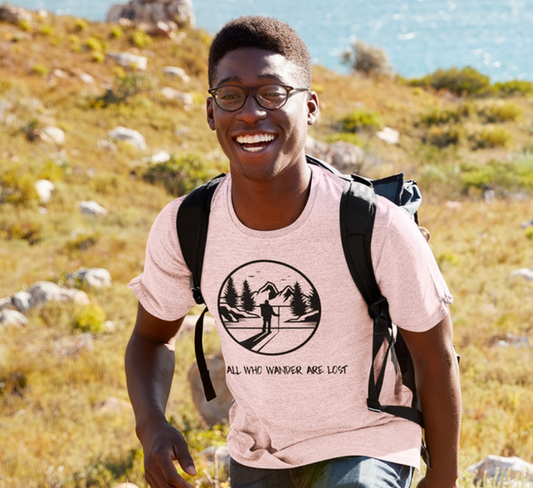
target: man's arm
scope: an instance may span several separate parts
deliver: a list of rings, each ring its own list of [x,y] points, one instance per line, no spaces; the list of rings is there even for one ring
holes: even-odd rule
[[[172,461],[177,460],[185,472],[191,475],[196,475],[195,467],[186,442],[182,434],[168,423],[165,416],[165,410],[169,395],[174,372],[175,359],[174,354],[174,345],[175,337],[184,319],[169,322],[161,320],[148,313],[139,302],[136,324],[126,350],[125,365],[128,391],[135,414],[136,422],[136,432],[143,446],[145,462],[145,472],[146,478],[152,488],[178,487],[183,488],[191,486],[179,475]]]
[[[429,331],[418,333],[401,330],[412,357],[415,369],[416,382],[424,418],[426,443],[431,456],[432,468],[427,470],[426,475],[418,484],[418,488],[449,488],[458,487],[458,458],[461,412],[461,398],[458,363],[453,346],[453,335],[451,319],[449,315]]]

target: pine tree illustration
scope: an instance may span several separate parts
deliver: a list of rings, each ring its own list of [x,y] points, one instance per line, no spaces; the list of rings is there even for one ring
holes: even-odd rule
[[[228,306],[232,308],[236,308],[237,306],[237,301],[238,297],[236,289],[234,283],[233,278],[230,276],[227,283],[225,292],[224,297],[226,302]]]
[[[314,311],[319,311],[320,309],[320,300],[317,292],[315,288],[314,287],[311,291],[310,295],[308,296],[308,300],[309,308]]]
[[[254,311],[256,304],[254,299],[249,285],[247,280],[244,280],[243,284],[242,293],[240,299],[241,306],[244,311],[249,313]]]
[[[296,317],[300,317],[304,315],[307,311],[307,306],[305,300],[304,294],[302,292],[299,282],[296,282],[294,286],[294,292],[292,300],[290,306],[292,312]]]

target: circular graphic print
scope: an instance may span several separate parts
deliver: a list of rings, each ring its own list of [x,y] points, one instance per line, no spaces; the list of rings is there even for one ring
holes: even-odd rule
[[[247,263],[234,270],[223,282],[218,296],[218,311],[223,325],[230,336],[240,345],[250,351],[264,355],[283,355],[299,349],[310,340],[319,326],[321,313],[320,299],[314,286],[303,274],[293,267],[276,261],[260,260]]]

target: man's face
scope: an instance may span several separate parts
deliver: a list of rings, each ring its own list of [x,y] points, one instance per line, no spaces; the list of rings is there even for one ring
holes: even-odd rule
[[[293,166],[305,162],[305,155],[304,151],[308,125],[314,124],[318,110],[318,102],[315,92],[294,91],[289,93],[288,100],[284,106],[276,110],[269,110],[261,107],[250,92],[243,107],[233,112],[225,111],[216,105],[211,96],[207,102],[207,117],[210,128],[216,132],[219,143],[229,159],[232,173],[250,180],[265,180],[280,174]],[[298,67],[281,55],[269,51],[252,48],[231,51],[222,58],[217,66],[213,87],[217,88],[224,85],[235,85],[245,88],[255,87],[266,84],[280,84],[295,87],[302,87],[302,82]]]

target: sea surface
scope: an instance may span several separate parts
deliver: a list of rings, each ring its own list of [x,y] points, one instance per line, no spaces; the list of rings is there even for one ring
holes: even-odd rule
[[[309,47],[314,62],[339,72],[348,72],[348,68],[341,63],[341,55],[356,39],[385,49],[395,71],[408,78],[420,77],[439,68],[462,67],[469,65],[490,76],[492,81],[505,81],[511,79],[525,79],[533,81],[533,0],[267,0],[193,0],[197,26],[213,34],[229,19],[248,14],[257,14],[275,16],[289,23],[297,30]],[[103,22],[110,5],[118,2],[111,0],[8,0],[9,3],[31,9],[45,9],[58,14],[67,14]]]

